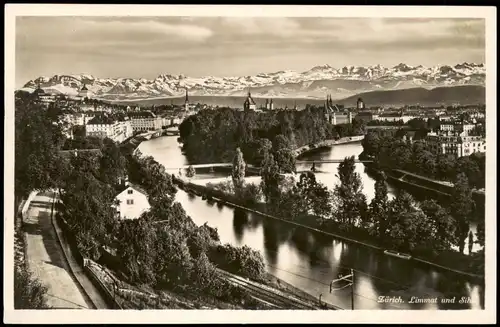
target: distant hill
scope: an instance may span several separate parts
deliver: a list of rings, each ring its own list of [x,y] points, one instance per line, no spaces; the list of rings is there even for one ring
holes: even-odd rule
[[[424,88],[414,88],[397,90],[364,92],[341,100],[333,101],[348,107],[354,107],[358,98],[361,97],[368,107],[377,106],[400,106],[409,105],[438,106],[442,105],[447,106],[457,104],[465,105],[470,104],[485,104],[485,86],[467,85],[464,86],[440,87],[429,90]],[[190,102],[211,105],[213,106],[242,107],[245,97],[239,96],[189,96]],[[306,104],[319,106],[324,104],[325,100],[320,99],[302,98],[273,98],[274,108],[282,108],[286,107],[291,108],[296,104],[299,109],[305,108]],[[166,104],[171,104],[180,105],[184,103],[184,97],[177,97],[175,98],[165,98],[141,100],[115,101],[112,103],[131,104],[136,104],[146,106]],[[266,98],[253,97],[258,107],[265,104]]]
[[[418,105],[427,106],[442,105],[446,106],[456,104],[466,105],[471,104],[485,104],[485,87],[477,85],[463,85],[465,86],[440,87],[429,90],[424,88],[412,88],[399,90],[379,91],[375,91],[362,93],[337,101],[337,103],[345,105],[346,107],[355,106],[358,98],[362,98],[366,106],[389,106]]]
[[[189,96],[189,101],[192,103],[206,104],[212,106],[237,108],[242,107],[246,97],[240,96]],[[306,98],[272,98],[274,106],[274,108],[283,108],[287,107],[292,109],[296,103],[299,110],[305,108],[307,104],[316,106],[325,104],[325,100],[312,99]],[[184,104],[185,98],[183,97],[176,97],[174,98],[170,97],[168,98],[148,99],[140,100],[112,101],[112,103],[129,105],[132,104],[136,104],[141,106],[162,105],[180,105]],[[257,107],[264,106],[267,98],[252,97],[256,103]]]

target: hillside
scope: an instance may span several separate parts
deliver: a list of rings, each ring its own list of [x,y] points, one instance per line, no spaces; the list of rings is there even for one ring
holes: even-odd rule
[[[337,101],[340,104],[347,106],[355,106],[357,100],[360,96],[367,106],[391,106],[414,105],[429,106],[442,105],[447,106],[457,104],[465,105],[472,104],[485,104],[485,87],[476,85],[468,85],[466,86],[440,87],[429,90],[424,88],[413,88],[401,90],[379,91],[366,92]]]
[[[375,91],[362,93],[334,102],[350,107],[354,107],[358,98],[361,97],[368,107],[375,106],[396,106],[411,105],[434,106],[460,104],[464,105],[469,104],[485,104],[485,87],[473,85],[466,86],[442,87],[429,90],[424,88],[413,88],[400,90],[382,91]],[[189,96],[190,102],[225,107],[241,107],[246,97],[238,96]],[[307,105],[323,106],[325,99],[299,98],[273,98],[274,108],[293,108],[295,103],[299,109],[303,109]],[[167,98],[143,100],[119,101],[114,101],[114,103],[129,104],[137,104],[146,106],[166,104],[171,104],[180,105],[184,103],[184,97],[177,97],[173,98]],[[253,97],[258,107],[264,105],[267,98]]]

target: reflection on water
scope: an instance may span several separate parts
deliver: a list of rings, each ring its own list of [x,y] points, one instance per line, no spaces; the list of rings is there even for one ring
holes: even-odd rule
[[[207,222],[211,226],[217,228],[222,242],[226,242],[238,246],[246,245],[261,252],[264,258],[267,270],[279,278],[316,296],[323,293],[322,300],[346,309],[351,308],[351,291],[350,287],[329,293],[329,284],[340,273],[348,273],[350,268],[355,269],[354,299],[356,309],[477,309],[484,308],[484,287],[461,280],[455,275],[450,275],[425,267],[417,266],[412,262],[388,256],[369,248],[347,243],[310,231],[292,226],[288,224],[224,206],[208,204],[200,198],[191,196],[180,190],[176,197],[197,225]],[[141,144],[141,152],[159,157],[159,161],[164,164],[169,161],[180,163],[185,163],[179,148],[174,146],[172,138],[154,139],[155,146],[148,142]],[[451,298],[456,297],[455,303],[386,303],[379,303],[378,296],[400,296],[408,301],[412,296],[423,298],[444,297]],[[315,153],[316,158],[340,158],[361,152],[361,146],[357,143],[335,148],[331,151]],[[336,181],[335,175],[338,164],[323,164],[320,169],[330,173],[318,174],[318,178],[331,188]],[[365,173],[362,165],[357,165],[357,169],[363,180],[365,193],[369,199],[373,197],[374,181]],[[458,303],[462,296],[470,296],[472,303]],[[162,151],[154,152],[157,145]],[[301,165],[303,169],[311,169],[306,165]]]

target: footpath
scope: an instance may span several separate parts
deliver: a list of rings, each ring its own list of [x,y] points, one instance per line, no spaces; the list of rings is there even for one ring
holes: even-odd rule
[[[26,262],[29,268],[38,279],[48,288],[47,297],[47,304],[51,307],[57,309],[93,309],[93,304],[87,297],[72,275],[71,271],[64,254],[57,240],[57,237],[51,222],[52,198],[52,193],[40,193],[34,197],[30,204],[26,215],[23,222],[24,231],[26,235]]]
[[[61,231],[55,222],[53,208],[54,192],[44,192],[36,195],[29,204],[26,214],[23,218],[23,227],[26,238],[26,261],[30,270],[48,288],[47,299],[48,305],[55,309],[106,309],[107,305],[97,290],[79,267],[71,253],[68,245],[60,236]]]

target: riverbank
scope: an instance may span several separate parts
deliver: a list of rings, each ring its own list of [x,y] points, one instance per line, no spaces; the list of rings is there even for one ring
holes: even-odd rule
[[[336,145],[359,142],[364,139],[364,135],[360,135],[358,136],[354,136],[337,139],[329,139],[321,141],[311,144],[305,145],[294,150],[295,155],[297,158],[301,156],[317,150],[325,148],[329,148]]]
[[[428,197],[431,193],[433,198],[435,198],[446,203],[448,202],[453,191],[453,184],[428,178],[423,176],[406,171],[397,169],[392,169],[390,170],[384,170],[388,180],[392,184],[407,191],[413,195],[424,195]],[[472,197],[476,203],[478,210],[484,211],[485,203],[485,192],[473,190]],[[368,171],[374,174],[377,174],[381,171],[375,167],[373,163],[365,163],[364,164]]]
[[[258,204],[249,206],[238,199],[233,195],[211,189],[205,186],[195,184],[181,180],[173,175],[174,181],[180,188],[199,196],[204,196],[225,205],[247,211],[268,218],[276,220],[317,233],[355,244],[359,244],[381,252],[386,249],[380,246],[380,241],[371,236],[365,231],[358,228],[352,228],[351,231],[344,231],[332,223],[326,226],[321,218],[311,216],[298,218],[292,221],[268,214],[265,204]],[[468,270],[472,258],[454,251],[443,252],[438,255],[422,254],[417,254],[412,260],[421,265],[438,269],[442,271],[455,273],[468,278],[479,279],[484,279],[483,275],[476,274]]]

